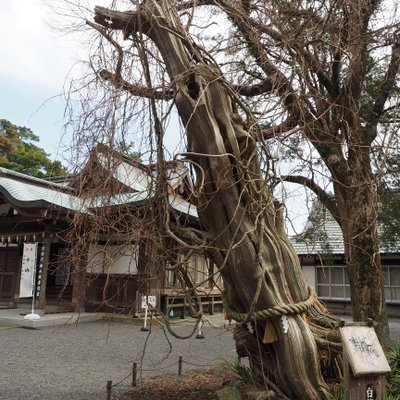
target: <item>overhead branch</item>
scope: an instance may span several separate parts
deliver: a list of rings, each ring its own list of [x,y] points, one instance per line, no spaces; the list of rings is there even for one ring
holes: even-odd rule
[[[298,120],[289,116],[285,121],[278,125],[265,129],[262,130],[262,137],[265,139],[269,139],[279,137],[284,134],[286,134],[298,126]]]
[[[302,43],[295,42],[291,42],[290,47],[297,53],[301,56],[310,72],[314,73],[317,77],[319,82],[327,91],[331,96],[333,92],[333,86],[332,82],[329,78],[324,72],[321,62],[317,59],[316,55],[306,50],[302,45]],[[251,25],[256,26],[261,32],[266,34],[276,42],[279,47],[286,41],[282,34],[276,30],[266,25],[262,24],[248,16],[249,21]]]
[[[118,55],[117,60],[117,62],[115,70],[115,76],[117,77],[121,77],[122,66],[123,62],[123,50],[120,44],[110,35],[109,31],[102,26],[101,26],[90,21],[86,21],[87,26],[88,25],[99,32],[111,45],[113,45],[116,50]]]
[[[286,175],[280,177],[280,181],[287,182],[298,184],[308,188],[315,194],[320,202],[325,205],[325,207],[329,210],[332,215],[336,219],[338,215],[338,211],[336,202],[333,196],[330,195],[323,189],[312,179],[303,176],[295,175]]]
[[[303,131],[307,138],[317,151],[321,157],[331,174],[333,179],[337,181],[344,182],[348,180],[348,165],[344,157],[342,149],[343,143],[340,135],[336,136],[335,134],[330,133],[328,129],[324,130],[324,125],[317,127],[313,127],[311,123],[310,126],[304,126]]]
[[[105,27],[112,29],[121,30],[126,38],[133,34],[139,32],[154,41],[162,56],[168,58],[168,56],[165,52],[163,43],[167,37],[174,41],[180,48],[181,59],[167,65],[167,69],[169,74],[172,79],[186,70],[190,60],[197,62],[204,62],[205,60],[201,48],[195,45],[181,28],[170,22],[179,18],[175,9],[170,7],[163,9],[165,3],[149,1],[143,3],[136,8],[136,11],[129,11],[121,12],[98,6],[95,7],[95,21]],[[168,20],[163,17],[165,13],[169,15]]]
[[[391,91],[395,85],[400,66],[400,42],[397,42],[393,47],[392,52],[391,59],[386,72],[385,76],[381,85],[379,89],[378,94],[373,107],[372,112],[369,117],[368,122],[371,125],[376,125],[378,122],[381,115],[384,111],[384,107],[387,100],[389,96]]]
[[[367,69],[366,68],[368,51],[367,46],[369,37],[368,32],[368,26],[370,19],[380,2],[379,0],[362,0],[359,2],[345,1],[343,8],[348,22],[347,31],[348,35],[347,39],[349,55],[349,60],[348,73],[342,95],[344,96],[345,106],[349,108],[348,112],[349,120],[353,119],[351,107],[351,103],[357,103],[360,96]]]
[[[174,92],[171,88],[167,89],[159,90],[154,89],[143,86],[135,85],[130,83],[113,73],[104,69],[100,71],[99,76],[104,80],[109,81],[117,88],[128,92],[134,96],[138,96],[151,99],[152,98],[159,100],[172,100],[174,96]]]
[[[400,102],[397,102],[397,103],[384,109],[381,114],[382,115],[395,110],[398,109],[400,109]],[[396,120],[397,122],[397,119]]]
[[[115,69],[115,73],[105,69],[103,69],[97,73],[103,80],[110,81],[114,87],[128,92],[133,95],[151,99],[153,98],[157,100],[169,100],[173,98],[174,94],[172,89],[160,90],[156,90],[146,87],[132,84],[123,79],[122,76],[123,51],[122,46],[110,35],[110,30],[104,26],[89,21],[85,23],[100,33],[116,50],[118,55]]]
[[[132,32],[136,32],[138,29],[138,17],[137,15],[138,11],[126,11],[122,12],[114,10],[99,6],[96,6],[94,10],[95,12],[94,21],[98,24],[104,27],[115,30],[119,30],[123,32],[125,37],[128,37]],[[151,27],[144,15],[141,21],[143,25],[143,29],[149,30]]]
[[[235,21],[240,21],[241,24],[245,23],[258,31],[267,35],[273,40],[274,40],[277,46],[283,46],[283,44],[288,45],[287,40],[280,31],[258,21],[251,16],[249,12],[249,7],[243,7],[243,10],[239,9],[231,2],[217,2],[218,6],[231,18]],[[332,83],[328,76],[324,73],[323,68],[320,62],[316,57],[316,55],[306,50],[304,46],[300,43],[295,42],[291,42],[290,47],[298,53],[302,57],[310,71],[316,74],[321,85],[332,95]],[[259,40],[259,35],[257,35],[257,40]]]
[[[260,95],[264,93],[268,93],[271,92],[274,86],[272,81],[269,79],[265,79],[265,80],[257,84],[251,85],[232,85],[233,89],[239,93],[241,95],[250,97]]]
[[[206,5],[215,5],[215,0],[186,0],[188,1],[184,1],[177,3],[176,7],[177,11],[183,11],[188,9]]]
[[[234,24],[242,34],[245,40],[250,53],[251,53],[260,68],[271,81],[278,96],[281,98],[284,105],[288,112],[299,114],[300,112],[298,105],[296,93],[289,80],[270,60],[266,49],[261,42],[259,33],[250,22],[246,13],[241,11],[236,7],[237,3],[225,0],[221,0],[216,3],[220,8],[223,11],[231,18]]]
[[[335,99],[339,96],[340,92],[340,76],[342,65],[342,52],[339,47],[339,49],[334,53],[331,70],[332,68],[332,98]],[[343,40],[342,36],[341,38],[341,42]]]

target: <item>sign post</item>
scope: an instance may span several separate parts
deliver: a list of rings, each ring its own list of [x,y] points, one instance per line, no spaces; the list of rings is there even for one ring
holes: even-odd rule
[[[204,339],[204,334],[203,336],[202,330],[203,324],[204,324],[202,320],[199,320],[198,323],[198,333],[196,335],[196,339]]]
[[[141,308],[144,309],[144,323],[142,329],[141,327],[141,331],[149,331],[149,328],[147,327],[148,311],[149,305],[153,308],[155,308],[157,303],[157,299],[156,295],[143,295],[141,298]]]
[[[345,400],[384,400],[385,388],[385,375],[390,372],[390,368],[376,334],[372,326],[351,324],[351,325],[340,327],[339,329],[343,345],[343,358],[344,372]]]

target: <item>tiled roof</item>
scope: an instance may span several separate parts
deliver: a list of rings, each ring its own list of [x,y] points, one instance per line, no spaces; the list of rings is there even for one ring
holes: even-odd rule
[[[29,208],[45,208],[52,207],[61,208],[77,212],[81,212],[90,214],[90,210],[100,207],[109,206],[109,207],[122,205],[137,204],[154,198],[154,194],[145,190],[120,193],[116,195],[108,196],[100,196],[83,199],[66,192],[64,184],[51,182],[12,171],[0,167],[0,192],[7,198],[10,203]],[[169,195],[169,203],[174,210],[188,215],[197,218],[197,214],[196,207],[187,201],[174,195]],[[135,186],[131,189],[136,190],[140,188],[140,181],[136,181]]]
[[[341,229],[338,224],[327,210],[321,207],[318,210],[314,209],[311,213],[305,229],[301,234],[291,237],[290,239],[298,255],[325,254],[329,251],[330,254],[344,254],[344,244]]]
[[[55,183],[50,183],[45,180],[29,176],[2,168],[0,168],[0,192],[12,203],[17,204],[22,207],[35,208],[46,208],[52,206],[69,210],[82,212],[86,212],[81,201],[78,197],[69,194],[62,190],[62,185]]]
[[[306,226],[304,230],[301,234],[293,236],[290,239],[298,255],[319,255],[323,254],[338,255],[344,254],[344,243],[341,229],[339,225],[327,209],[320,204],[316,204],[311,212]],[[400,253],[400,244],[396,246],[385,246],[385,244],[381,244],[381,253],[385,253],[389,254],[394,253]]]

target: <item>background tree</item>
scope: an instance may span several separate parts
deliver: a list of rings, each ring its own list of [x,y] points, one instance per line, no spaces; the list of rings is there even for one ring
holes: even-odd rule
[[[400,242],[400,233],[398,227],[400,223],[400,165],[399,152],[397,151],[389,154],[386,160],[386,166],[385,175],[381,180],[379,187],[380,197],[381,201],[379,213],[380,229],[381,227],[380,236],[381,242],[387,247],[396,247]]]
[[[305,44],[290,63],[296,63],[303,79],[301,92],[303,96],[301,115],[302,124],[294,129],[284,143],[304,161],[300,172],[282,178],[287,181],[307,186],[329,210],[341,227],[345,245],[345,255],[349,270],[354,320],[363,320],[368,316],[379,321],[378,332],[383,342],[387,342],[387,327],[377,228],[379,201],[379,188],[385,179],[388,156],[398,151],[398,126],[397,122],[398,92],[399,45],[396,20],[392,18],[395,12],[385,2],[346,2],[332,3],[324,2],[327,8],[318,14],[321,18],[317,27],[310,21],[305,21],[295,45]],[[308,141],[308,148],[297,145],[304,136]],[[299,16],[301,12],[297,10],[294,14]]]
[[[145,129],[155,128],[149,142],[149,158],[155,157],[158,165],[159,212],[165,236],[177,239],[182,227],[174,226],[167,217],[163,173],[166,114],[175,106],[182,122],[186,148],[178,156],[193,167],[196,184],[193,195],[204,232],[187,233],[199,248],[206,249],[219,268],[224,280],[226,305],[234,317],[245,322],[235,331],[238,351],[248,353],[252,368],[269,384],[289,398],[313,399],[328,398],[319,367],[316,343],[323,347],[322,334],[331,334],[322,328],[331,322],[325,311],[308,291],[298,260],[283,230],[281,213],[265,183],[271,172],[271,140],[277,138],[286,145],[306,138],[310,153],[319,165],[321,174],[328,174],[335,197],[330,196],[313,177],[287,175],[284,180],[303,184],[312,189],[325,204],[342,228],[346,249],[355,319],[362,320],[371,317],[379,322],[378,332],[384,343],[388,338],[387,314],[385,306],[376,226],[378,199],[372,161],[380,123],[398,108],[391,96],[395,91],[400,54],[396,24],[378,24],[379,1],[294,1],[150,1],[119,3],[129,11],[117,11],[96,6],[94,22],[88,19],[87,25],[99,34],[99,46],[88,64],[95,74],[87,77],[86,96],[81,106],[82,118],[77,120],[78,143],[89,130],[95,133],[93,142],[104,140],[116,144],[118,135],[128,133],[135,117],[146,114]],[[374,94],[367,89],[368,73],[375,66],[378,70]],[[211,21],[220,21],[220,32],[213,37]],[[282,314],[288,315],[288,330],[282,327]],[[271,325],[278,340],[271,339]],[[307,311],[307,324],[300,314]]]
[[[0,166],[9,169],[29,175],[41,178],[55,176],[61,176],[66,174],[66,170],[62,165],[60,161],[53,161],[49,159],[49,155],[42,148],[38,147],[35,143],[39,142],[39,137],[35,135],[29,128],[17,126],[4,119],[0,119]]]

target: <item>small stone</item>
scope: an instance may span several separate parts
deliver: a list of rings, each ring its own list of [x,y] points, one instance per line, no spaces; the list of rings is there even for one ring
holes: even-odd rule
[[[273,400],[277,398],[277,396],[275,392],[270,390],[258,389],[254,388],[253,388],[246,390],[247,399],[250,400]]]

